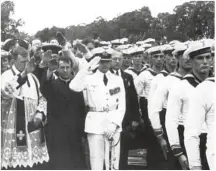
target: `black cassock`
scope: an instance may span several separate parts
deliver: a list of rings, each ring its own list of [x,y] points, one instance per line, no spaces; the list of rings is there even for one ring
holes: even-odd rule
[[[41,86],[41,91],[44,96],[47,100],[47,142],[48,150],[50,158],[50,169],[70,169],[68,170],[77,169],[85,169],[84,159],[84,155],[82,147],[81,139],[84,133],[84,124],[85,108],[83,96],[83,93],[74,92],[69,89],[69,82],[64,81],[59,78],[55,80],[45,80]]]

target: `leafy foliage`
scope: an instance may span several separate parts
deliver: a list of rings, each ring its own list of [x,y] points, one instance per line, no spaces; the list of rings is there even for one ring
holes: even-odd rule
[[[150,37],[154,38],[159,43],[174,40],[186,41],[191,39],[196,40],[202,37],[210,38],[214,38],[214,11],[215,5],[214,1],[191,1],[175,7],[172,14],[168,13],[159,13],[157,17],[152,17],[151,12],[149,8],[144,6],[140,9],[134,11],[128,12],[116,17],[109,21],[108,21],[100,16],[98,17],[92,22],[88,24],[81,24],[76,26],[72,25],[65,28],[51,27],[53,28],[45,28],[35,34],[35,38],[39,38],[43,41],[49,41],[55,37],[57,31],[61,31],[65,35],[68,40],[82,39],[87,38],[99,38],[106,41],[125,37],[129,38],[130,43],[146,39]],[[13,2],[6,1],[1,5],[2,9],[2,19],[1,23],[2,33],[2,37],[3,41],[9,34],[10,36],[17,32],[17,27],[23,24],[22,20],[15,21],[10,18],[10,14],[14,14],[14,6]]]
[[[5,2],[1,3],[1,37],[2,41],[6,40],[6,39],[14,37],[18,37],[19,35],[18,27],[23,25],[24,23],[21,19],[15,20],[11,18],[11,14],[12,16],[14,13],[14,3],[11,1],[3,1]]]

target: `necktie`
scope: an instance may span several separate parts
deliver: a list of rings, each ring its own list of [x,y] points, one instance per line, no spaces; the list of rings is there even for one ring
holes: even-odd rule
[[[104,73],[104,77],[103,80],[105,85],[107,85],[108,80],[105,74]]]
[[[116,74],[117,75],[119,76],[119,73],[117,69]]]

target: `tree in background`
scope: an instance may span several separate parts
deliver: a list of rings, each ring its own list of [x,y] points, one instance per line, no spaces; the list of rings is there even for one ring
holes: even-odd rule
[[[46,28],[42,30],[37,32],[34,37],[37,38],[38,38],[43,42],[47,42],[54,38],[55,37],[57,32],[59,31],[63,33],[63,34],[65,33],[65,29],[63,28],[58,28],[54,26],[55,27],[49,28],[51,29],[47,28]]]
[[[182,5],[178,6],[176,6],[174,10],[175,12],[175,21],[176,21],[175,25],[176,32],[178,32],[192,39],[198,39],[202,37],[206,37],[213,38],[214,36],[214,17],[215,5],[214,1],[190,1],[192,2],[187,2]]]
[[[173,9],[173,14],[167,13],[159,13],[157,17],[152,17],[151,12],[149,8],[144,6],[140,9],[125,13],[116,17],[109,21],[100,16],[98,17],[92,22],[88,24],[83,23],[76,26],[72,25],[65,28],[51,27],[53,28],[45,28],[34,35],[35,38],[38,38],[42,41],[49,41],[55,37],[57,31],[61,32],[65,35],[68,40],[82,39],[87,38],[91,38],[95,39],[99,38],[102,40],[108,41],[125,37],[129,38],[129,43],[134,43],[151,37],[155,39],[159,43],[164,43],[173,40],[186,41],[191,39],[195,40],[199,39],[203,37],[210,38],[214,38],[214,11],[215,5],[214,1],[190,1],[178,6]],[[7,1],[1,4],[2,12],[2,41],[9,37],[19,34],[19,36],[23,37],[27,37],[27,39],[33,39],[24,33],[21,36],[17,28],[23,24],[22,20],[15,21],[10,18],[10,14],[14,14],[14,6],[13,2]]]
[[[11,14],[12,16],[14,13],[14,3],[11,1],[3,1],[5,2],[1,3],[1,40],[4,41],[9,38],[16,37],[16,38],[19,36],[19,32],[18,27],[23,25],[24,23],[21,19],[15,20],[11,18]]]

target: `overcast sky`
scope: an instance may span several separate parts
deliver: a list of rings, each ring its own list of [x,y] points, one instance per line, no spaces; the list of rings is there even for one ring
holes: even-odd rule
[[[62,27],[66,27],[71,25],[75,25],[83,23],[89,23],[95,20],[99,15],[108,20],[109,20],[121,14],[138,9],[142,8],[144,6],[148,6],[151,12],[153,17],[156,17],[158,13],[163,12],[167,12],[172,13],[175,6],[182,4],[189,0],[13,0],[15,5],[15,13],[13,17],[16,19],[21,18],[25,23],[25,25],[19,29],[26,32],[30,34],[34,34],[38,31],[46,27],[50,28],[53,26]]]

